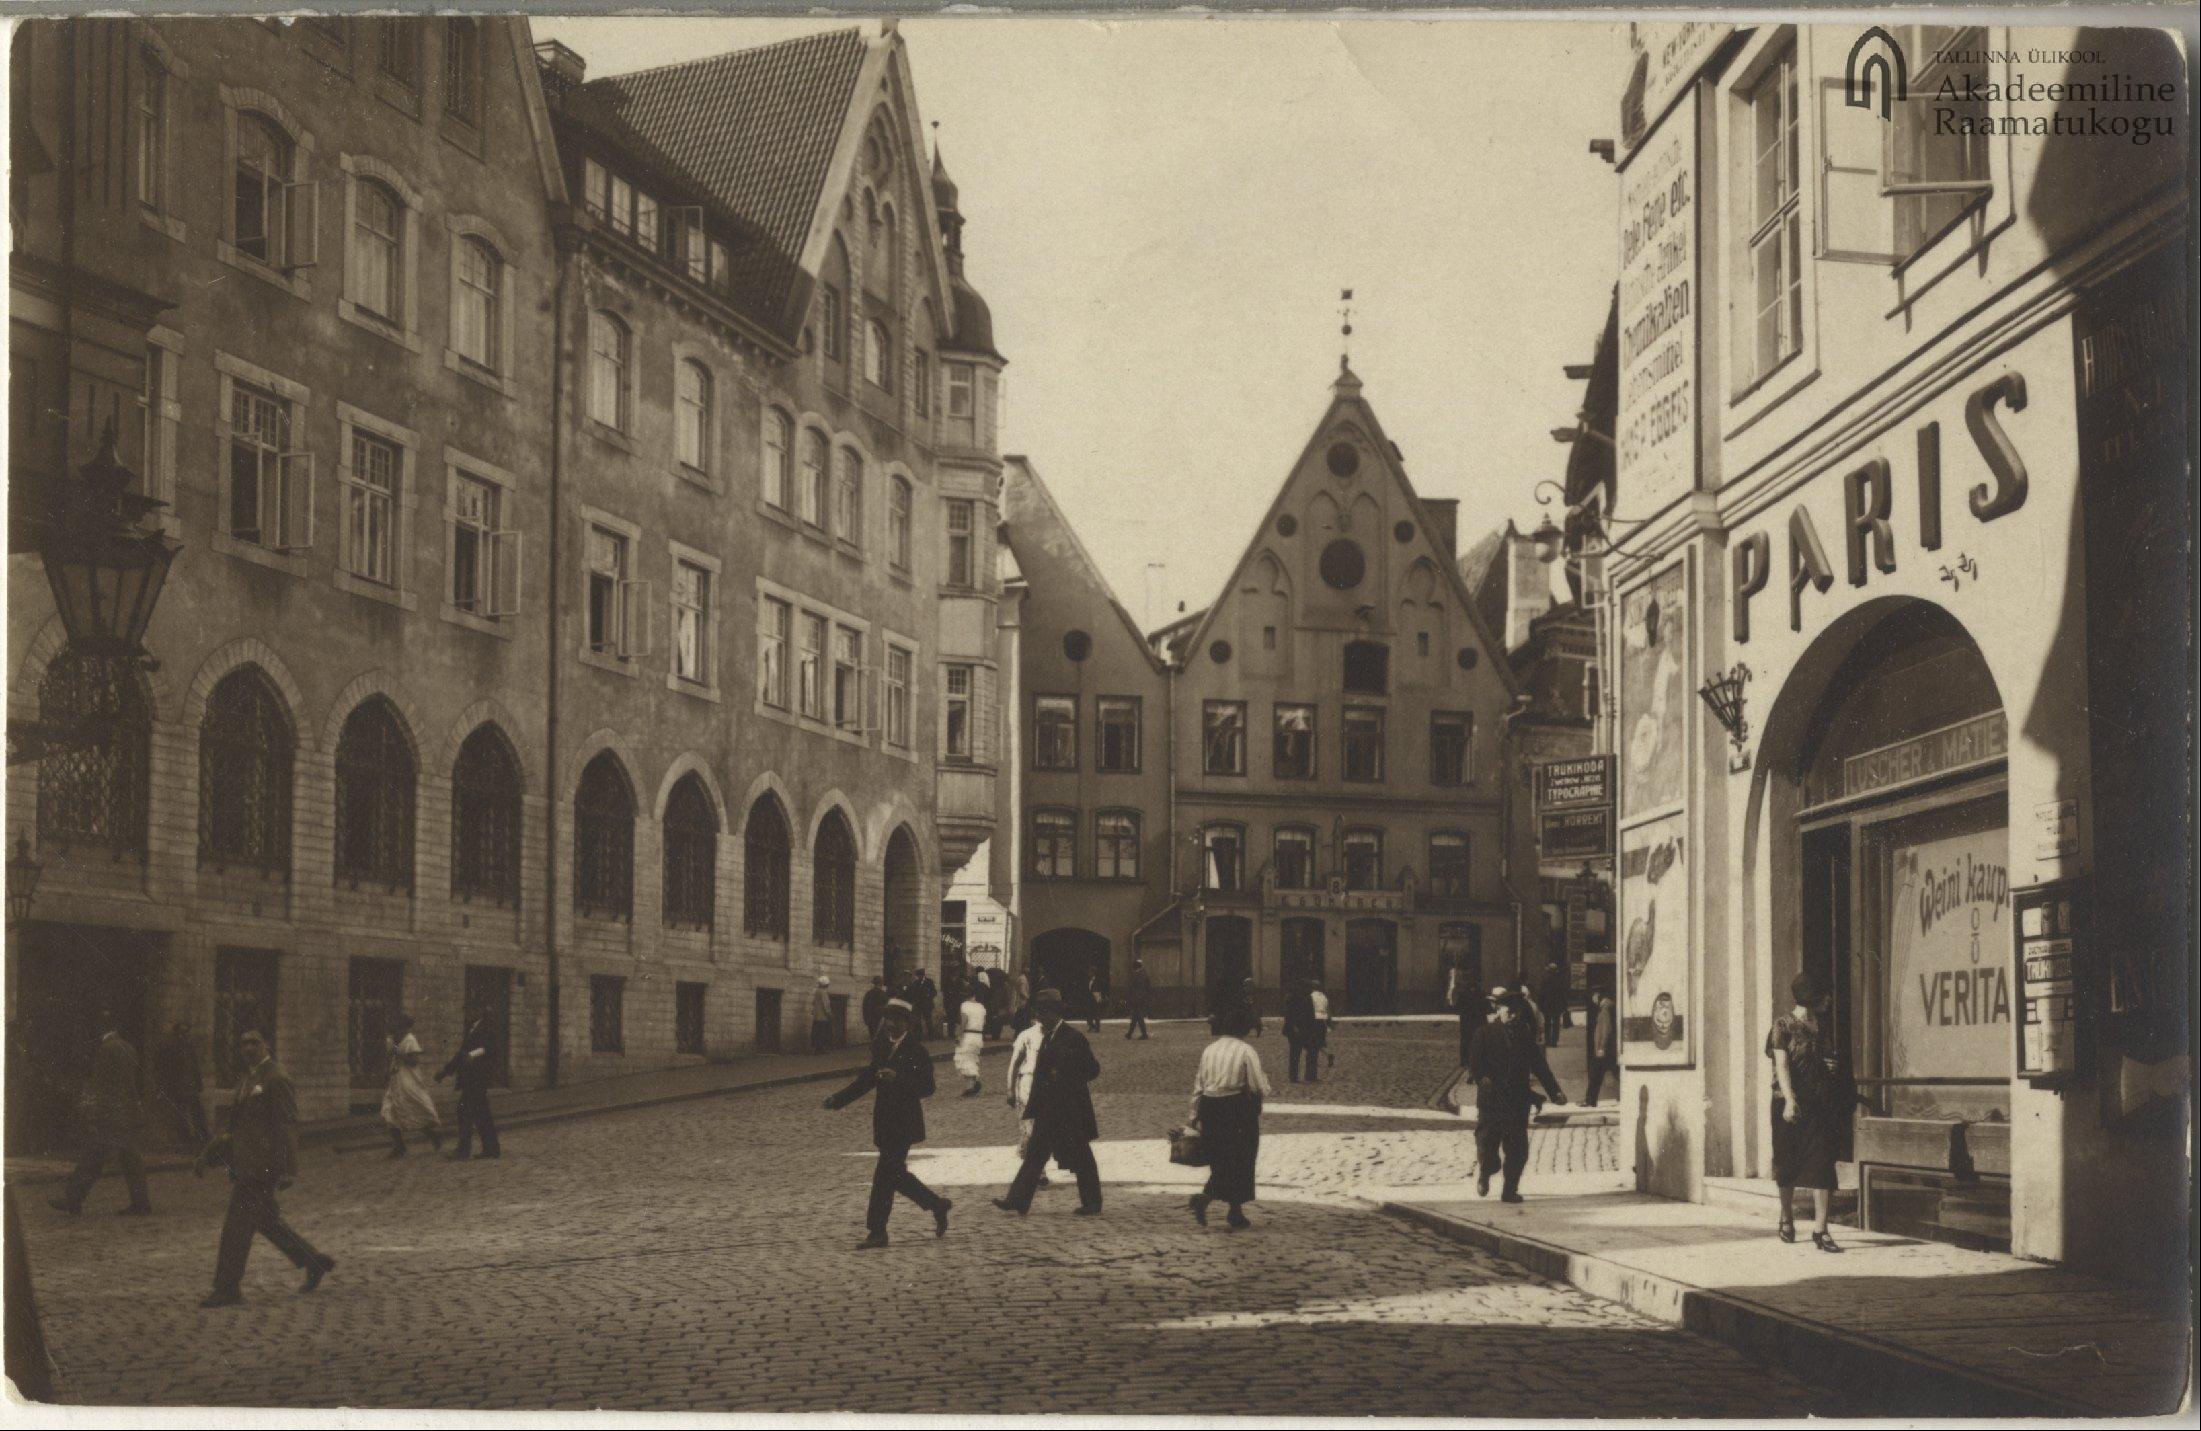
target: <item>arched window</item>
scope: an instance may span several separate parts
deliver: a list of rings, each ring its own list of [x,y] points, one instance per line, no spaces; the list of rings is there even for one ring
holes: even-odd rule
[[[894,353],[892,339],[887,325],[875,319],[866,323],[865,375],[872,384],[887,392],[893,392]]]
[[[828,362],[839,363],[845,360],[848,319],[847,303],[851,266],[846,246],[836,233],[832,241],[821,286],[819,320],[823,333],[824,355]]]
[[[278,694],[259,668],[247,666],[227,675],[210,694],[200,731],[199,860],[202,865],[237,865],[282,873],[289,872],[294,734]]]
[[[590,356],[588,414],[596,422],[619,431],[627,430],[630,356],[630,341],[627,326],[613,314],[598,309],[590,317]]]
[[[793,421],[784,411],[769,407],[764,413],[762,477],[764,499],[771,505],[786,511],[791,505],[793,446]]]
[[[690,469],[708,473],[712,465],[713,382],[710,373],[701,363],[691,359],[678,364],[677,388],[676,438],[678,460]]]
[[[335,877],[356,887],[364,883],[411,891],[414,886],[414,824],[416,761],[397,712],[388,700],[376,696],[357,707],[345,722],[335,753]]]
[[[232,240],[238,252],[280,268],[288,262],[289,211],[295,149],[287,133],[267,115],[247,110],[235,116],[235,160],[231,198]]]
[[[663,921],[668,925],[712,928],[715,915],[715,875],[718,816],[700,777],[692,773],[680,779],[669,795],[663,820]]]
[[[122,851],[144,851],[149,787],[150,709],[141,680],[111,663],[64,649],[50,663],[40,687],[40,720],[52,726],[101,729],[104,737],[96,743],[60,746],[44,756],[39,765],[37,823],[41,844],[94,844]]]
[[[799,493],[800,515],[803,521],[822,528],[825,524],[829,498],[829,478],[830,446],[823,432],[812,429],[806,431],[802,456],[801,484]]]
[[[782,939],[789,937],[790,835],[785,815],[775,797],[764,795],[749,810],[744,837],[745,877],[744,929],[750,934]]]
[[[837,810],[829,812],[819,828],[813,851],[813,943],[849,947],[853,945],[855,897],[856,851],[845,817]]]
[[[461,358],[492,372],[501,371],[504,267],[501,257],[489,243],[478,237],[466,236],[458,244],[453,346]]]
[[[898,223],[894,208],[889,204],[883,207],[882,221],[883,225],[882,252],[879,261],[882,272],[882,287],[890,305],[899,313],[899,305],[901,253],[898,240]]]
[[[458,898],[487,898],[508,906],[519,902],[522,788],[518,759],[499,728],[486,724],[475,729],[465,740],[453,765],[452,862],[452,894]]]
[[[913,489],[907,478],[898,475],[893,478],[890,489],[889,526],[889,557],[896,568],[907,572],[912,563],[913,525]]]
[[[615,918],[631,918],[634,823],[634,799],[631,785],[617,757],[609,751],[600,752],[584,770],[574,801],[574,884],[576,909],[582,913]]]
[[[839,538],[860,544],[862,532],[862,497],[864,466],[862,457],[855,449],[845,447],[840,450],[834,505],[834,533]]]
[[[400,321],[405,217],[403,202],[393,190],[377,180],[363,179],[357,183],[353,200],[353,228],[349,257],[349,291],[353,302],[363,309],[392,322]]]

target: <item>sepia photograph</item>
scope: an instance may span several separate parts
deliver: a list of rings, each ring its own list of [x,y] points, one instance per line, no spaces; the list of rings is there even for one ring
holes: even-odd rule
[[[588,1425],[610,1412],[875,1425],[1114,1417],[1131,1424],[2191,1418],[2194,1406],[2193,116],[2191,11],[980,13],[561,14],[451,9],[14,14],[9,41],[4,1421],[178,1426],[275,1408],[327,1424]]]

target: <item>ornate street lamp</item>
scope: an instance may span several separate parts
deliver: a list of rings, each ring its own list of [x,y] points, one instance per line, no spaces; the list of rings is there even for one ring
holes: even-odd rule
[[[6,879],[6,913],[11,928],[19,928],[28,918],[43,869],[42,863],[32,859],[26,835],[19,833],[12,853],[5,863]]]

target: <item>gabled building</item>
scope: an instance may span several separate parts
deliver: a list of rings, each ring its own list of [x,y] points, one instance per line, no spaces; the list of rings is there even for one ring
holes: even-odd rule
[[[1501,645],[1474,608],[1456,567],[1456,503],[1419,497],[1350,369],[1335,380],[1330,403],[1215,602],[1160,631],[1143,647],[1041,487],[1010,509],[1010,538],[1033,585],[1022,614],[1030,702],[1023,903],[1032,961],[1050,973],[1105,965],[1104,983],[1119,989],[1133,958],[1145,959],[1161,1013],[1204,1010],[1252,981],[1265,1008],[1304,980],[1321,978],[1345,1012],[1439,1009],[1453,968],[1475,982],[1520,969],[1518,906],[1502,748],[1518,690]],[[1139,854],[1135,877],[1122,872],[1126,837]],[[1135,743],[1121,733],[1138,710]]]

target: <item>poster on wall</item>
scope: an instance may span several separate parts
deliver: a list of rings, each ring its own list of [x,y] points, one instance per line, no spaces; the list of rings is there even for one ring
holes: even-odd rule
[[[1619,491],[1626,494],[1631,516],[1652,517],[1695,488],[1697,475],[1697,316],[1696,110],[1686,102],[1675,109],[1621,174],[1621,223],[1617,315],[1620,344],[1615,438]]]
[[[1678,563],[1622,597],[1620,642],[1622,677],[1621,705],[1622,791],[1624,817],[1653,812],[1680,802],[1683,792],[1685,719],[1692,696],[1685,679],[1683,604],[1683,567]]]
[[[2007,953],[2010,943],[2007,829],[1999,827],[1929,839],[1897,839],[1889,849],[1888,974],[1890,1112],[1898,1117],[1975,1122],[2008,1120],[2013,997]],[[1967,1087],[1929,1080],[1980,1079],[1990,1086]]]
[[[1622,1061],[1630,1069],[1689,1066],[1693,1061],[1693,1029],[1689,1023],[1691,968],[1685,817],[1678,812],[1624,832],[1621,837],[1621,917],[1620,982]]]

